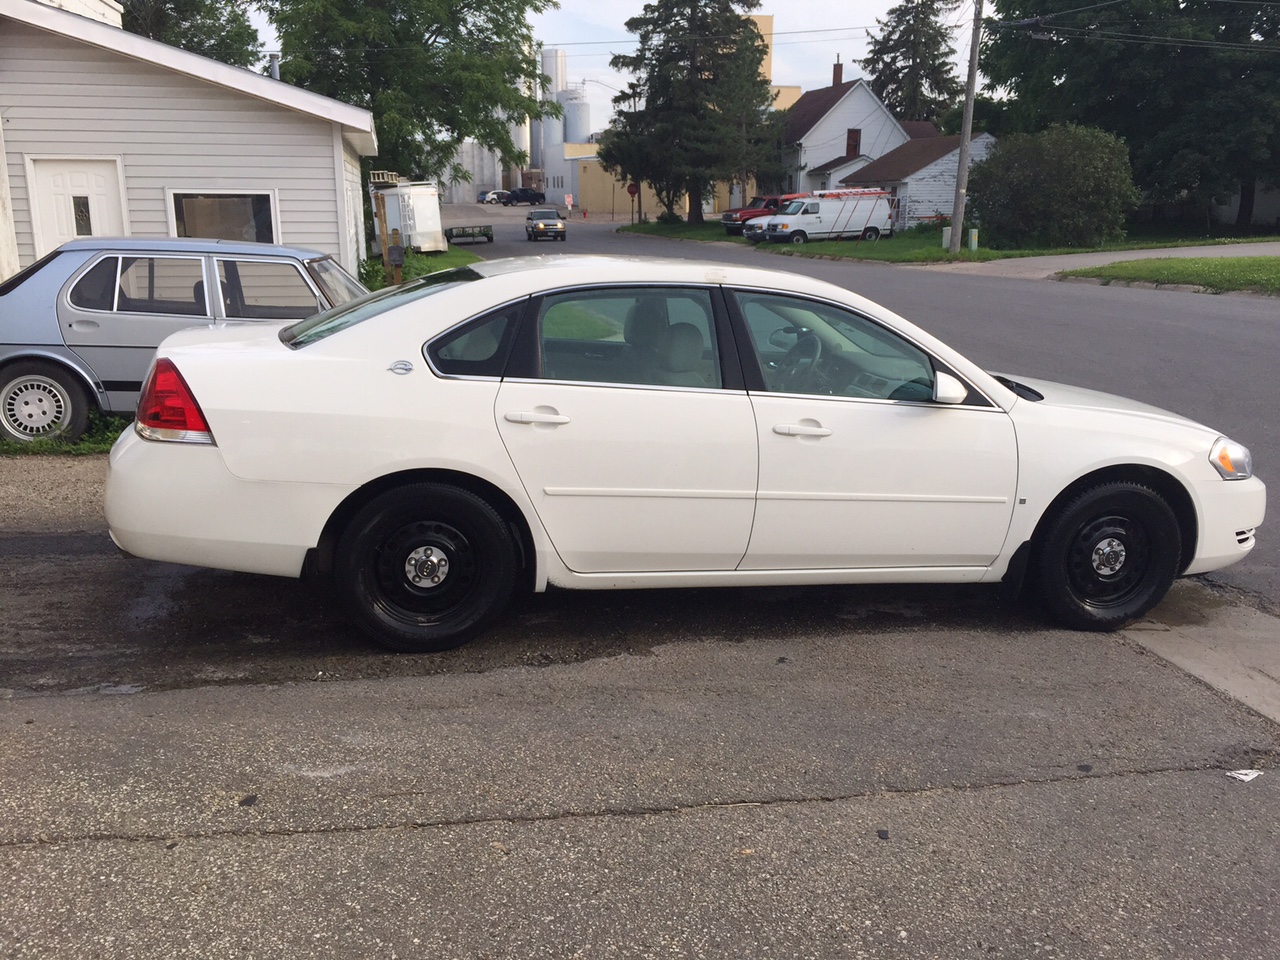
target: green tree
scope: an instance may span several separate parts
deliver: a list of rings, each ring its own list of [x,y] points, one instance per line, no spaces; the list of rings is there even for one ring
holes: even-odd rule
[[[262,56],[262,43],[248,16],[249,3],[244,0],[123,0],[123,26],[127,31],[236,66],[250,67],[259,62]]]
[[[506,164],[522,164],[529,158],[515,146],[510,126],[525,119],[559,115],[558,105],[539,99],[543,84],[538,49],[526,17],[555,5],[551,0],[261,0],[282,42],[282,80],[372,111],[379,140],[378,165],[415,179],[467,179],[468,173],[454,160],[459,144],[469,138],[497,152]]]
[[[1057,124],[1038,134],[1015,134],[998,141],[986,159],[972,167],[968,188],[973,210],[992,246],[1037,247],[1094,246],[1123,238],[1125,218],[1137,204],[1140,193],[1135,189],[1126,146],[1117,138],[1099,129]]]
[[[942,22],[942,17],[956,9],[959,0],[905,0],[890,10],[885,20],[876,20],[880,32],[878,36],[868,31],[870,41],[867,57],[858,63],[871,78],[870,87],[898,119],[937,121],[940,115],[960,97],[963,88],[955,73],[952,61],[955,51],[950,42],[952,29]]]
[[[991,25],[982,52],[982,65],[991,85],[1014,95],[1026,115],[1037,116],[1041,122],[1086,122],[1123,137],[1130,147],[1136,180],[1154,202],[1188,197],[1201,202],[1239,192],[1242,197],[1236,226],[1246,227],[1252,219],[1254,183],[1275,181],[1280,173],[1280,5],[1264,3],[1219,3],[1208,0],[1137,0],[1085,9],[1075,0],[994,0],[1002,21]]]
[[[688,194],[690,223],[702,223],[702,201],[707,190],[717,181],[743,180],[766,168],[777,152],[776,138],[768,126],[772,92],[760,69],[767,49],[754,21],[744,14],[759,7],[758,0],[657,0],[646,4],[641,14],[626,21],[626,29],[639,37],[635,53],[614,55],[610,65],[635,76],[626,91],[613,99],[617,110],[600,148],[601,161],[610,171],[650,184],[670,217],[676,217],[674,206],[682,194]]]

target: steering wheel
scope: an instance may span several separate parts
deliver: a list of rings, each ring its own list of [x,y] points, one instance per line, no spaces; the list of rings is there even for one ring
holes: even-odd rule
[[[822,354],[822,342],[812,331],[800,335],[796,342],[778,363],[779,376],[778,381],[779,392],[799,392],[812,376]]]

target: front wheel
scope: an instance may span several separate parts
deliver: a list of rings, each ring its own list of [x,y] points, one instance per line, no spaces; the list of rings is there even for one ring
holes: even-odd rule
[[[807,237],[805,233],[799,231],[791,235],[790,239],[790,243],[798,245],[806,243]]]
[[[509,527],[489,503],[469,491],[437,483],[419,483],[388,491],[369,502],[352,519],[338,541],[334,567],[336,585],[349,617],[361,630],[386,647],[403,652],[437,652],[461,646],[491,626],[513,598],[519,571],[519,551]]]
[[[70,442],[77,440],[87,430],[89,401],[84,390],[69,371],[53,364],[36,361],[25,361],[12,364],[0,371],[0,435],[9,440],[26,441],[57,438]]]
[[[1066,626],[1084,630],[1116,630],[1146,613],[1163,599],[1180,567],[1181,535],[1177,519],[1165,499],[1153,489],[1133,482],[1110,482],[1087,489],[1066,504],[1050,522],[1039,549],[1035,568],[1041,596],[1048,610]]]

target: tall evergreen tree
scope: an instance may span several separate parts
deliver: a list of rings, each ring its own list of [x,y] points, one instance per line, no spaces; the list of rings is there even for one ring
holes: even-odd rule
[[[941,21],[943,16],[957,9],[958,0],[905,0],[890,10],[885,20],[876,20],[880,33],[867,32],[870,43],[867,57],[858,63],[871,78],[870,87],[898,119],[934,121],[961,96],[962,87],[951,61],[956,52],[950,42],[952,29]]]
[[[417,179],[466,179],[467,173],[454,159],[461,143],[469,138],[497,152],[506,164],[521,164],[529,158],[515,146],[510,125],[528,118],[558,115],[558,105],[540,99],[542,80],[538,51],[527,16],[555,5],[552,0],[261,0],[280,38],[283,57],[280,74],[285,81],[372,111],[379,140],[378,166]]]
[[[263,45],[248,16],[249,3],[244,0],[123,0],[123,26],[127,31],[156,40],[236,66],[250,67],[261,60]]]
[[[611,66],[635,75],[626,91],[613,99],[618,110],[599,151],[606,168],[650,184],[671,217],[680,194],[688,195],[691,223],[702,223],[702,198],[715,181],[741,180],[767,165],[774,145],[765,128],[773,95],[760,69],[767,49],[754,21],[745,14],[759,7],[758,0],[653,0],[625,26],[639,38],[635,53],[613,56]]]
[[[1268,3],[1216,3],[1209,0],[1137,0],[1094,8],[1069,0],[994,0],[1000,18],[984,42],[981,64],[991,84],[1011,92],[1025,116],[1036,116],[1041,126],[1056,122],[1092,124],[1124,138],[1130,148],[1136,181],[1151,200],[1162,201],[1189,197],[1202,202],[1240,193],[1237,227],[1246,228],[1252,220],[1255,183],[1280,183],[1280,5]]]

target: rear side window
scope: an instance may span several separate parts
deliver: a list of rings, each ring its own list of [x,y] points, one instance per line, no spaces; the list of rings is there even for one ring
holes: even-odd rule
[[[522,302],[501,309],[446,333],[427,346],[426,353],[431,365],[441,374],[449,376],[501,377],[505,369],[520,312],[524,306]]]
[[[109,311],[114,308],[116,284],[119,260],[115,257],[107,257],[95,264],[75,285],[69,295],[71,303],[79,309]]]
[[[146,257],[121,257],[116,312],[203,316],[206,312],[203,278],[203,261],[197,258]]]

